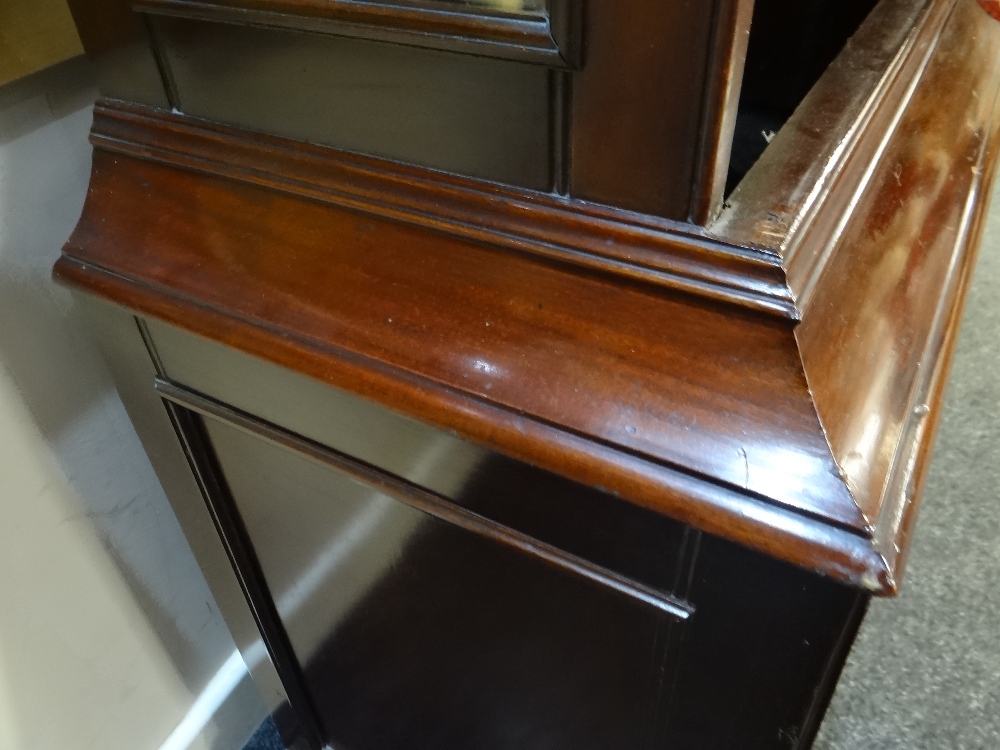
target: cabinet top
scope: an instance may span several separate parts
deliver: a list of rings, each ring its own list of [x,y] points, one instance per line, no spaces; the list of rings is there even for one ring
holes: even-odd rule
[[[743,239],[731,214],[708,231],[576,200],[453,176],[108,100],[95,111],[93,175],[86,207],[55,271],[57,279],[310,376],[482,444],[777,557],[883,594],[897,590],[982,211],[985,182],[994,165],[1000,29],[974,2],[943,0],[932,5],[843,125],[852,129],[815,179],[811,211],[769,248]],[[761,212],[791,179],[765,158],[734,211]],[[822,97],[799,112],[779,139],[796,139],[828,100]]]

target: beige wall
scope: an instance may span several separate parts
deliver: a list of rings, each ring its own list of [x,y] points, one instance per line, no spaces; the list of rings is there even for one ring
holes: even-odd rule
[[[96,94],[83,62],[71,62],[0,88],[0,750],[133,750],[238,749],[264,714],[258,694],[248,691],[247,673],[101,361],[73,308],[69,293],[50,282],[51,268],[80,213],[89,180],[91,104]]]
[[[67,748],[157,748],[183,716],[192,698],[100,541],[81,500],[42,434],[7,368],[0,362],[0,625],[0,750],[23,750]]]

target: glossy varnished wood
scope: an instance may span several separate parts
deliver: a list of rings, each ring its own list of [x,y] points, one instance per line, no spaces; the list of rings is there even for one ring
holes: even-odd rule
[[[897,559],[907,547],[904,530],[915,513],[919,482],[926,463],[917,461],[929,438],[928,419],[938,411],[947,357],[974,257],[990,185],[983,176],[993,174],[998,111],[995,93],[999,81],[1000,27],[974,4],[960,0],[954,7],[921,82],[908,99],[894,137],[886,143],[876,168],[867,175],[865,189],[853,203],[853,218],[837,238],[837,250],[824,259],[813,288],[803,290],[804,322],[796,331],[805,369],[830,443],[857,505],[877,530],[877,544],[889,559]],[[981,78],[969,76],[969,69],[985,71]],[[839,322],[824,311],[839,310]],[[947,119],[934,116],[941,110],[951,113]]]
[[[996,154],[996,92],[1000,77],[994,62],[1000,49],[1000,33],[987,14],[967,0],[939,0],[921,8],[903,3],[883,3],[747,178],[732,198],[732,205],[709,232],[778,251],[803,322],[795,329],[805,371],[827,439],[852,497],[872,531],[875,546],[895,571],[901,571],[945,378],[948,357],[973,259]],[[896,40],[903,29],[910,29],[898,50]]]
[[[787,321],[670,298],[564,270],[404,226],[366,220],[351,213],[269,191],[97,151],[90,205],[117,205],[124,222],[90,224],[87,211],[59,273],[154,315],[223,340],[538,464],[612,490],[641,504],[733,534],[761,547],[852,578],[868,569],[862,538],[837,528],[861,522],[829,459],[799,368]],[[150,195],[178,197],[171,210],[150,215]],[[828,516],[835,527],[815,529],[808,515]],[[225,229],[239,215],[239,235]],[[817,544],[833,555],[817,555]]]
[[[582,5],[576,0],[552,0],[547,11],[510,13],[472,5],[413,2],[375,2],[359,0],[141,0],[132,4],[138,9],[151,13],[245,25],[284,28],[349,36],[522,60],[562,67],[576,66]]]
[[[831,306],[853,310],[842,332],[883,329],[847,291],[867,266],[862,245],[847,241],[841,253],[824,232],[761,250],[746,249],[730,213],[711,228],[721,241],[651,219],[536,194],[512,191],[386,164],[153,113],[108,106],[99,113],[92,194],[58,271],[61,278],[362,395],[525,460],[618,493],[622,497],[799,564],[878,590],[895,589],[895,554],[913,493],[894,480],[911,455],[922,455],[928,432],[899,426],[906,410],[922,412],[917,383],[938,383],[938,353],[957,309],[973,226],[983,203],[973,171],[988,173],[996,79],[985,61],[998,33],[988,16],[968,0],[938,0],[890,56],[894,28],[862,32],[852,54],[868,54],[874,93],[850,127],[858,144],[870,142],[893,110],[915,126],[890,129],[869,170],[856,161],[840,168],[834,183],[805,169],[770,183],[751,174],[736,206],[752,206],[756,190],[794,183],[821,193],[807,228],[835,226],[845,210],[844,190],[879,208],[853,217],[850,232],[877,237],[869,256],[907,225],[898,197],[863,191],[873,174],[897,175],[893,154],[913,152],[913,131],[968,139],[969,149],[933,156],[966,180],[943,182],[942,205],[961,206],[958,224],[935,213],[929,223],[953,259],[921,265],[926,316],[911,325],[912,351],[930,352],[900,363],[880,414],[878,453],[892,461],[863,461],[869,489],[862,498],[843,435],[862,434],[831,419],[865,412],[851,405],[873,393],[816,358],[831,355],[845,374],[864,360],[825,347]],[[949,111],[921,112],[919,101],[933,100],[946,79],[958,76],[970,83],[952,93],[956,102],[972,102],[962,134],[950,132]],[[762,303],[760,274],[771,275],[770,299],[799,290],[795,308]],[[909,17],[889,0],[879,10],[906,30]],[[828,295],[822,307],[806,305],[799,279],[809,277],[812,300]],[[842,71],[820,87],[842,99]],[[825,96],[819,96],[796,117],[830,109]],[[774,277],[773,257],[782,259],[789,286]],[[980,39],[972,55],[959,44],[970,33]],[[622,242],[624,252],[596,250],[603,231],[605,247]],[[834,257],[841,271],[817,275]],[[640,263],[635,239],[649,243]]]

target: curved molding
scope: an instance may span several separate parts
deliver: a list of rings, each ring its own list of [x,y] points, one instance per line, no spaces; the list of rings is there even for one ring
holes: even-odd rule
[[[577,0],[550,0],[547,11],[535,13],[513,13],[440,2],[357,0],[135,0],[132,4],[136,10],[152,14],[234,24],[298,30],[384,41],[456,52],[477,54],[543,64],[553,68],[578,68],[581,3]]]
[[[54,275],[66,283],[345,390],[526,462],[573,478],[721,537],[876,593],[893,594],[898,588],[955,333],[996,159],[1000,29],[972,0],[932,0],[902,47],[883,56],[893,79],[854,130],[858,147],[832,183],[823,165],[808,168],[823,194],[791,259],[785,245],[757,248],[729,224],[725,240],[688,226],[575,200],[481,182],[106,101],[95,110],[93,174],[87,204]],[[775,184],[762,179],[740,205],[783,210],[780,169]],[[793,291],[804,276],[813,277],[807,306],[797,308]],[[821,257],[817,273],[798,274],[798,263]],[[898,0],[886,0],[880,8],[903,12]],[[793,192],[808,189],[797,175]]]
[[[777,255],[708,238],[693,226],[544,193],[515,188],[217,124],[159,110],[106,100],[97,104],[91,142],[98,148],[210,174],[237,179],[305,198],[521,252],[650,285],[660,286],[790,319],[797,317]]]
[[[769,248],[780,254],[802,320],[795,333],[813,400],[841,475],[897,585],[903,569],[953,345],[996,161],[1000,34],[973,0],[934,0],[921,4],[884,0],[781,132],[732,197],[730,207],[709,231],[730,241]]]

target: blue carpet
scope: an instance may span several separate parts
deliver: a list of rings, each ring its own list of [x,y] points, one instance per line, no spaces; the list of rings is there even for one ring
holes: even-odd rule
[[[286,750],[277,728],[272,718],[269,717],[264,720],[244,747],[243,750]]]

